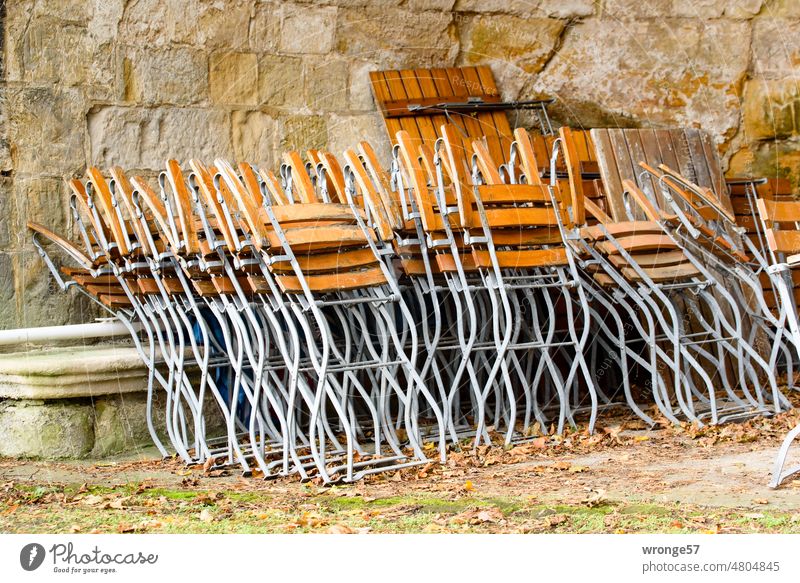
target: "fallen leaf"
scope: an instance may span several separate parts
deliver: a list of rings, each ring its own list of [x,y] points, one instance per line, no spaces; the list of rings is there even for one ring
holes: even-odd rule
[[[84,505],[91,506],[96,506],[104,502],[103,496],[96,495],[90,494],[80,499],[80,503]]]
[[[356,532],[351,528],[342,524],[335,524],[330,526],[327,530],[327,534],[353,534]]]
[[[761,498],[757,499],[755,499],[752,501],[756,504],[763,505],[769,504],[769,501],[766,499]]]
[[[532,448],[533,447],[537,449],[544,449],[546,448],[547,438],[543,436],[535,439],[531,441]]]
[[[467,480],[464,484],[464,490],[468,492],[471,492],[475,490],[473,483],[469,480]]]
[[[126,501],[130,498],[128,497],[123,497],[121,498],[117,498],[113,500],[109,503],[109,507],[111,508],[118,509],[123,509],[125,501]]]
[[[476,516],[477,521],[483,523],[489,522],[490,523],[494,523],[499,522],[504,520],[504,516],[501,510],[495,506],[491,508],[479,511]]]
[[[6,515],[14,513],[18,508],[20,504],[14,504],[6,508],[2,513],[2,515]]]
[[[205,508],[200,512],[199,517],[199,519],[204,522],[211,522],[215,519],[214,518],[213,514],[206,508]]]
[[[602,505],[606,499],[605,494],[606,493],[604,489],[592,490],[590,489],[589,493],[587,497],[583,502],[586,506],[592,507]]]

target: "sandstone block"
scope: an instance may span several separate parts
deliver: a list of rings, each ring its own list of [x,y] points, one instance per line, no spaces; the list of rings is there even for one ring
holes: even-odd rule
[[[564,109],[571,109],[573,103],[587,103],[609,115],[665,125],[699,125],[719,137],[730,137],[739,129],[739,84],[748,69],[750,29],[748,23],[725,19],[704,22],[681,20],[651,20],[622,22],[606,19],[578,24],[565,36],[563,44],[541,75],[524,88],[523,94],[558,96]]]
[[[523,16],[569,18],[593,15],[595,4],[594,0],[457,0],[454,7],[456,12],[483,13],[510,14]]]
[[[47,16],[56,17],[65,21],[80,22],[84,22],[88,15],[92,15],[96,9],[96,0],[43,0],[34,2],[31,11],[33,17]]]
[[[156,50],[126,47],[122,56],[121,68],[123,77],[121,87],[123,100],[140,104],[167,104],[188,105],[203,102],[207,98],[209,81],[207,57],[202,51],[182,47]],[[212,63],[212,76],[214,71]]]
[[[17,206],[26,221],[32,221],[48,226],[57,232],[64,233],[66,229],[66,220],[68,205],[68,197],[65,192],[66,188],[60,179],[44,177],[17,177],[14,183],[14,189]],[[16,243],[20,246],[28,241],[28,235],[20,233],[23,238]]]
[[[348,74],[348,63],[344,60],[336,60],[326,59],[307,63],[305,76],[306,90],[306,104],[312,111],[323,111],[327,112],[341,110],[347,108]]]
[[[460,22],[459,31],[462,42],[463,62],[470,65],[496,61],[510,63],[527,73],[534,73],[540,70],[551,54],[564,27],[564,22],[554,19],[525,19],[513,16],[492,15],[464,19]]]
[[[788,18],[800,18],[800,3],[796,2],[796,0],[771,0],[764,15],[771,17]]]
[[[457,0],[407,0],[406,5],[411,11],[450,11],[454,6]]]
[[[321,149],[327,147],[327,125],[324,117],[315,115],[295,115],[280,120],[277,131],[280,140],[279,145],[279,151],[294,150],[304,151],[311,148]]]
[[[341,156],[344,151],[349,148],[355,148],[358,142],[362,140],[368,140],[376,150],[385,167],[389,165],[391,159],[390,146],[382,118],[377,112],[359,115],[331,115],[328,124],[328,149],[337,156]]]
[[[0,328],[4,329],[17,327],[17,319],[16,302],[14,286],[14,275],[12,258],[9,254],[0,252]]]
[[[368,6],[363,8],[340,8],[337,21],[336,50],[342,54],[382,63],[380,68],[427,66],[445,66],[452,63],[458,51],[458,46],[452,14],[431,12],[422,13],[397,8]]]
[[[217,104],[234,105],[255,105],[258,100],[258,67],[257,58],[254,53],[226,53],[214,53],[210,60],[210,92],[212,101]]]
[[[124,452],[130,453],[153,443],[147,427],[146,417],[147,413],[146,393],[136,393],[106,396],[94,400],[94,441],[90,456],[100,458]],[[153,410],[153,423],[163,442],[165,442],[165,412],[162,395],[157,393]]]
[[[302,107],[304,100],[304,75],[302,61],[297,57],[263,56],[258,59],[258,90],[260,103],[271,106],[280,107]]]
[[[234,154],[237,160],[241,160],[271,168],[275,163],[276,129],[277,123],[273,117],[266,113],[259,111],[233,111],[232,116],[232,126]]]
[[[24,328],[51,325],[61,325],[92,320],[96,314],[96,308],[90,307],[89,300],[76,291],[65,293],[59,288],[39,255],[28,241],[29,234],[26,230],[21,233],[26,243],[25,247],[14,254],[14,284],[16,297],[25,299],[19,307],[16,327]],[[61,264],[74,266],[74,261],[64,260],[60,252],[51,246],[51,254],[57,266]]]
[[[19,39],[8,39],[17,42],[17,48],[21,53],[21,58],[24,74],[22,79],[29,83],[60,82],[65,85],[81,85],[89,79],[92,62],[93,47],[85,27],[64,22],[51,17],[42,17],[34,20]]]
[[[93,411],[91,405],[66,401],[55,402],[6,400],[0,403],[0,456],[17,457],[47,458],[51,459],[84,457],[91,451],[94,443]]]
[[[733,175],[762,176],[770,178],[780,177],[788,179],[795,190],[800,188],[800,145],[795,139],[772,141],[752,144],[738,151],[731,157],[728,174]]]
[[[277,3],[263,2],[265,3],[258,2],[254,9],[253,16],[250,26],[248,46],[252,51],[260,53],[275,53],[278,48],[278,43],[280,38],[281,22],[280,7]]]
[[[127,6],[119,25],[119,36],[125,39],[125,42],[145,47],[157,47],[175,44],[195,45],[211,49],[223,48],[230,51],[247,47],[249,23],[254,4],[253,0],[233,0],[222,2],[211,0],[190,0],[186,2],[165,2],[161,0],[140,0]]]
[[[356,61],[350,65],[349,80],[349,108],[354,111],[372,111],[376,107],[369,78],[369,71],[380,69],[375,63],[368,61]]]
[[[284,5],[283,16],[280,33],[279,49],[287,53],[300,53],[323,54],[330,52],[333,47],[337,9],[333,7],[319,7],[288,5]]]
[[[233,153],[230,131],[230,117],[225,111],[196,108],[132,108],[113,106],[99,106],[89,112],[88,120],[90,159],[92,163],[104,167],[118,164],[125,168],[157,170],[163,169],[164,161],[170,158],[186,161],[193,157],[209,160],[219,157],[231,157]]]
[[[798,132],[800,117],[800,89],[795,81],[786,81],[755,79],[747,82],[744,92],[743,112],[744,124],[747,139],[756,140],[788,137],[794,133]]]
[[[16,225],[12,225],[12,218],[11,213],[14,206],[13,201],[13,182],[11,178],[7,176],[0,176],[0,249],[4,249],[9,247],[11,240],[11,233],[16,231]]]
[[[91,17],[88,22],[88,31],[97,44],[102,44],[117,38],[119,28],[119,24],[125,9],[126,0],[95,0]]]
[[[85,123],[85,106],[81,92],[73,89],[59,89],[55,87],[10,89],[7,94],[8,140],[16,154],[14,172],[21,173],[58,175],[71,174],[82,168],[85,164],[83,127]]]
[[[800,22],[786,19],[773,19],[758,19],[754,24],[752,46],[753,60],[752,67],[754,76],[758,77],[779,79],[792,75],[796,75],[797,65],[800,60]]]

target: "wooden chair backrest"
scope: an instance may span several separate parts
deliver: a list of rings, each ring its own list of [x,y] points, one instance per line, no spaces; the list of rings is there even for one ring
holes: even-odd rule
[[[733,210],[722,171],[716,147],[707,133],[696,129],[594,129],[590,132],[597,154],[597,162],[604,186],[610,215],[617,221],[628,220],[623,197],[622,180],[631,180],[662,210],[669,210],[656,178],[640,169],[639,163],[644,162],[654,168],[665,165],[679,173],[687,179],[702,188],[709,188],[727,211],[733,214]]]
[[[99,169],[95,167],[89,167],[87,171],[88,176],[88,180],[92,187],[95,194],[93,200],[99,211],[99,215],[106,226],[118,248],[120,253],[124,256],[129,254],[130,250],[127,243],[127,235],[125,227],[120,221],[112,202],[112,197],[109,186]]]
[[[225,217],[223,209],[218,199],[213,177],[216,172],[216,167],[207,168],[200,160],[192,159],[189,164],[193,172],[201,200],[205,203],[206,212],[208,216],[216,219],[217,229],[225,241],[228,248],[231,252],[235,252],[236,248],[236,244],[235,237]]]
[[[392,191],[390,176],[381,165],[375,152],[371,145],[367,141],[363,141],[358,144],[359,154],[364,167],[369,175],[379,197],[382,202],[386,216],[393,230],[398,231],[402,230],[404,223],[400,197],[398,192]]]
[[[502,101],[490,68],[486,66],[473,67],[377,71],[370,72],[372,89],[385,123],[391,142],[396,145],[398,131],[405,131],[415,146],[415,152],[421,143],[432,149],[436,140],[442,135],[438,132],[443,124],[453,123],[468,142],[485,136],[488,150],[496,160],[506,162],[510,144],[513,139],[511,129],[505,111],[482,112],[468,115],[452,112],[447,116],[442,110],[409,110],[410,105],[429,106],[444,103],[465,103],[471,98],[479,98],[488,104]]]
[[[178,224],[185,247],[185,253],[192,255],[200,252],[199,243],[194,219],[195,215],[191,196],[180,166],[176,160],[167,160],[166,177],[172,192],[167,191],[167,196],[171,195],[174,200],[178,218]]]

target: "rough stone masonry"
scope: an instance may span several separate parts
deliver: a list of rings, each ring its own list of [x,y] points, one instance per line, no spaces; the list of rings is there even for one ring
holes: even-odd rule
[[[64,178],[83,175],[88,164],[118,165],[150,177],[169,156],[179,159],[223,157],[270,165],[283,148],[326,146],[336,152],[364,137],[388,147],[368,86],[369,69],[489,63],[506,98],[552,95],[560,100],[554,112],[558,121],[586,125],[698,125],[714,133],[730,172],[787,176],[800,185],[800,93],[797,76],[800,59],[800,3],[795,0],[410,0],[335,0],[312,2],[265,2],[258,0],[10,0],[0,4],[3,47],[0,86],[0,329],[89,321],[96,313],[74,294],[54,293],[48,272],[32,248],[24,224],[31,219],[68,233],[72,227]]]

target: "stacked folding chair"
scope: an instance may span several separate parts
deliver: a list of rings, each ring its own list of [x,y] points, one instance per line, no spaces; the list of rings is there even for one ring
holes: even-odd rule
[[[285,152],[277,169],[225,161],[168,161],[154,189],[143,177],[128,177],[122,168],[89,169],[85,182],[70,179],[70,205],[79,243],[73,243],[40,225],[30,224],[35,246],[63,289],[75,287],[125,323],[148,372],[148,428],[161,454],[175,453],[187,463],[239,467],[246,473],[335,482],[445,460],[450,448],[517,443],[543,432],[582,426],[592,432],[602,411],[625,406],[651,426],[661,417],[675,423],[711,424],[782,411],[791,405],[776,384],[776,368],[792,375],[800,354],[800,336],[792,271],[800,246],[794,231],[800,215],[794,203],[775,197],[774,184],[750,179],[725,183],[709,136],[694,130],[552,130],[544,100],[503,103],[487,67],[464,68],[374,72],[370,77],[393,144],[390,167],[383,166],[372,144],[361,142],[338,157],[326,151]],[[511,130],[504,110],[533,110],[536,130]],[[783,477],[784,457],[799,428],[789,435],[776,465],[775,484]],[[50,256],[54,246],[67,265]]]

